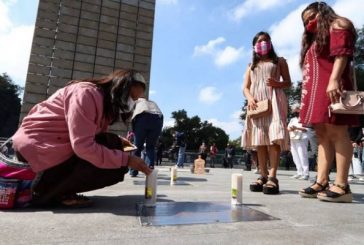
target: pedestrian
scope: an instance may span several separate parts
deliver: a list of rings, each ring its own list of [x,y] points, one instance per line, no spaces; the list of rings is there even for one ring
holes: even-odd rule
[[[33,185],[33,197],[32,204],[38,206],[61,205],[65,207],[75,207],[88,206],[92,204],[91,200],[83,196],[78,195],[78,193],[94,190],[118,183],[124,179],[124,175],[128,170],[128,166],[139,170],[148,175],[152,172],[145,164],[143,160],[122,151],[123,146],[130,145],[129,141],[115,134],[107,133],[108,126],[121,118],[124,122],[131,116],[134,102],[144,94],[146,83],[142,75],[134,70],[123,71],[119,70],[105,77],[70,81],[65,87],[58,90],[46,100],[35,105],[23,120],[19,128],[13,137],[13,146],[20,161],[29,163],[33,171],[38,174],[38,179]]]
[[[242,148],[254,148],[257,150],[259,163],[260,176],[255,182],[250,185],[250,190],[256,192],[264,192],[264,194],[279,194],[279,183],[276,177],[281,151],[289,150],[289,138],[286,126],[287,116],[287,98],[285,94],[284,89],[291,86],[291,81],[288,66],[285,59],[277,56],[273,47],[269,34],[265,32],[258,32],[253,39],[253,55],[252,62],[247,69],[243,86],[243,93],[248,102],[248,110],[255,110],[258,102],[268,99],[271,105],[271,113],[266,116],[254,119],[248,116],[245,121],[245,125],[242,137]],[[270,172],[268,170],[268,160],[271,166]]]
[[[185,159],[185,155],[186,145],[185,136],[184,132],[175,132],[174,136],[175,136],[176,141],[176,145],[178,148],[178,153],[176,166],[179,168],[183,168],[184,166]]]
[[[318,144],[318,170],[316,182],[309,187],[298,191],[302,197],[316,197],[320,200],[334,202],[352,202],[352,195],[348,182],[348,172],[353,151],[348,132],[348,126],[360,124],[356,115],[337,114],[329,115],[328,106],[332,103],[339,102],[343,90],[352,90],[352,76],[350,64],[354,54],[355,42],[357,36],[355,28],[349,19],[337,15],[331,7],[324,2],[314,2],[307,6],[303,11],[301,15],[305,30],[303,34],[302,41],[300,65],[303,71],[302,96],[301,103],[300,121],[304,126],[312,125],[316,133]],[[328,175],[330,167],[336,154],[336,178],[333,185],[329,187]]]
[[[162,140],[160,139],[159,139],[157,147],[157,156],[156,165],[161,165],[163,156],[163,153],[165,149],[165,146]]]
[[[135,101],[136,103],[134,112],[132,116],[132,125],[133,131],[135,135],[135,144],[137,148],[135,152],[135,156],[141,157],[142,153],[148,166],[152,169],[154,169],[155,161],[155,148],[163,126],[163,115],[160,109],[156,103],[143,97],[142,97]],[[137,176],[138,172],[137,170],[131,170],[131,176],[133,177]]]
[[[304,127],[299,122],[299,118],[300,105],[295,103],[292,107],[293,116],[290,121],[288,125],[288,129],[290,137],[291,142],[291,146],[290,146],[293,159],[297,170],[296,174],[291,177],[296,179],[307,180],[309,179],[309,173],[308,150],[308,137],[307,133],[308,129]]]
[[[216,145],[216,143],[213,143],[210,148],[210,167],[213,168],[215,167],[216,159],[218,151],[218,149]]]
[[[206,161],[207,156],[208,148],[205,143],[206,142],[202,142],[202,143],[199,148],[199,154],[200,154],[202,159],[206,162]]]
[[[235,155],[235,147],[232,145],[228,143],[226,148],[225,149],[225,160],[226,158],[227,167],[233,168],[233,164]]]

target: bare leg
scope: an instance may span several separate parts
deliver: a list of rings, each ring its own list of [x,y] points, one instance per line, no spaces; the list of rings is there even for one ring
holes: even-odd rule
[[[269,151],[269,160],[271,168],[270,171],[269,176],[274,177],[276,177],[277,171],[279,164],[280,158],[280,154],[281,150],[279,145],[273,145],[268,147]]]
[[[348,127],[339,125],[327,125],[327,135],[333,143],[335,149],[336,163],[337,174],[336,175],[335,183],[341,185],[347,185],[348,173],[353,152],[353,148],[351,144],[348,132]],[[338,193],[343,193],[344,191],[340,188],[335,186],[331,186],[330,190]]]
[[[257,149],[258,159],[259,165],[259,169],[260,173],[263,177],[267,177],[268,175],[267,161],[268,155],[268,151],[267,146],[258,146]]]

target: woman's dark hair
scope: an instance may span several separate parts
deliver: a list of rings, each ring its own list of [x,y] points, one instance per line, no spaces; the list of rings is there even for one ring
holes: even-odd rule
[[[136,75],[138,72],[134,70],[116,70],[111,74],[107,76],[98,78],[92,78],[77,80],[70,81],[67,85],[82,82],[89,82],[95,84],[102,91],[103,95],[103,114],[106,119],[110,120],[111,124],[121,118],[125,122],[131,115],[128,103],[128,99],[130,95],[130,90],[132,86],[142,86],[145,90],[145,81],[136,80]]]
[[[267,37],[269,41],[270,42],[271,42],[271,38],[269,34],[266,32],[261,31],[255,35],[252,42],[253,48],[253,56],[252,61],[251,70],[254,70],[260,60],[261,59],[259,55],[255,52],[254,47],[258,40],[259,36],[263,35]],[[275,51],[272,42],[271,44],[271,49],[269,53],[268,52],[268,57],[273,60],[273,63],[276,64],[278,63],[278,57]]]
[[[354,34],[356,37],[356,31],[351,21],[336,14],[334,10],[328,5],[324,2],[314,2],[307,6],[303,11],[301,15],[302,22],[303,18],[306,11],[312,10],[318,13],[317,20],[318,20],[317,25],[317,33],[315,34],[308,32],[305,27],[302,39],[301,45],[301,49],[300,66],[303,67],[305,56],[312,43],[316,40],[316,50],[319,54],[323,52],[329,45],[330,28],[332,22],[339,18],[344,19],[348,22],[350,26],[349,28]]]

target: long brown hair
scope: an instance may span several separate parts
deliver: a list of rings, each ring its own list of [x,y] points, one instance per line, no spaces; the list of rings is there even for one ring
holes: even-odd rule
[[[130,90],[132,86],[143,86],[145,90],[145,81],[138,81],[135,76],[138,72],[134,70],[117,70],[110,74],[110,75],[98,78],[89,78],[78,80],[74,80],[70,81],[67,85],[83,82],[89,82],[94,84],[102,91],[103,95],[103,110],[104,118],[110,120],[111,124],[121,118],[124,122],[132,115],[129,109],[128,100],[130,94]]]
[[[253,53],[252,60],[251,70],[254,70],[258,63],[261,59],[259,55],[255,52],[254,48],[253,49]],[[272,42],[271,45],[271,49],[268,54],[268,57],[273,60],[273,63],[276,64],[278,63],[278,57],[275,51]],[[265,36],[268,38],[269,42],[271,42],[271,38],[269,34],[266,32],[260,31],[262,32],[258,32],[254,37],[252,43],[253,46],[254,47],[257,41],[259,37],[260,36],[264,35]]]
[[[312,10],[318,13],[317,20],[317,30],[316,34],[312,34],[305,29],[303,35],[301,44],[301,48],[300,67],[303,67],[305,57],[308,50],[314,41],[316,41],[316,51],[320,54],[327,48],[329,44],[330,32],[330,27],[333,22],[337,19],[342,17],[336,14],[334,10],[328,5],[324,2],[316,2],[312,3],[305,8],[302,13],[301,16],[302,21],[304,21],[303,18],[306,11]],[[350,20],[346,19],[350,24],[350,28],[352,32],[356,35],[355,28]]]

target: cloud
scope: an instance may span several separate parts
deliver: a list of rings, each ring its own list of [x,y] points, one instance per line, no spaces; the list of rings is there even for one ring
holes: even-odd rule
[[[0,73],[7,73],[13,80],[19,84],[23,85],[25,81],[27,72],[29,57],[31,48],[32,40],[34,29],[34,25],[18,25],[14,24],[10,18],[9,11],[10,7],[17,1],[8,1],[0,0],[0,55]]]
[[[178,4],[178,0],[157,0],[158,5],[159,4],[170,5],[174,5]]]
[[[163,127],[165,128],[169,128],[174,126],[175,120],[171,118],[169,120],[165,120],[163,123]]]
[[[361,0],[337,0],[335,4],[332,6],[335,11],[338,15],[346,17],[350,19],[354,24],[356,28],[362,28],[364,24],[363,5],[363,1]]]
[[[226,41],[224,37],[219,37],[213,40],[208,41],[207,45],[195,46],[194,51],[194,56],[199,56],[209,54],[214,54],[216,51],[216,46],[225,42]]]
[[[217,88],[215,87],[204,87],[206,88],[202,88],[199,93],[199,100],[203,103],[208,104],[210,105],[215,103],[221,99],[223,94],[222,92],[218,92]]]
[[[303,4],[291,12],[284,18],[277,23],[274,24],[269,28],[274,46],[279,56],[282,56],[286,58],[288,63],[292,81],[295,82],[302,79],[302,74],[299,65],[300,54],[302,33],[303,33],[303,27],[301,19],[301,13],[308,4]],[[356,0],[337,0],[332,6],[337,14],[350,18],[356,27],[361,28],[364,23],[364,16],[362,13],[362,1]]]
[[[293,0],[246,0],[246,1],[240,4],[234,8],[231,12],[231,18],[235,21],[239,21],[244,17],[252,13],[263,11],[284,5],[292,1]]]
[[[149,95],[154,95],[158,92],[154,90],[150,90],[149,93]]]
[[[301,40],[303,31],[303,27],[302,22],[300,17],[303,10],[307,5],[306,4],[300,6],[291,12],[283,19],[277,23],[273,24],[269,29],[271,34],[272,42],[276,51],[278,55],[286,58],[289,66],[289,69],[292,81],[295,82],[301,80],[302,78],[301,70],[299,66],[299,54],[301,46]],[[289,34],[287,33],[289,30]]]
[[[221,121],[215,118],[212,118],[207,120],[210,124],[211,122],[213,126],[218,127],[222,129],[229,135],[230,139],[235,139],[241,136],[243,126],[240,123],[238,119],[234,119],[230,121]]]
[[[206,55],[213,57],[215,65],[219,67],[223,67],[234,63],[244,56],[244,49],[243,47],[237,48],[231,46],[227,46],[223,48],[222,48],[218,46],[226,42],[226,39],[223,37],[218,37],[218,38],[208,41],[208,43],[204,45],[196,46],[195,46],[193,55],[194,57]]]

